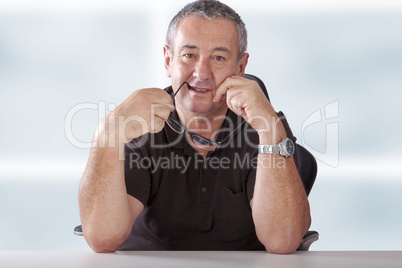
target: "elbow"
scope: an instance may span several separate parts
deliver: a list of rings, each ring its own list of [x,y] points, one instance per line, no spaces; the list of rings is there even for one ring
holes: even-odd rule
[[[271,254],[291,254],[296,251],[299,245],[295,246],[292,244],[273,245],[271,244],[264,244],[266,251],[267,252]]]
[[[104,239],[97,237],[98,238],[90,237],[89,238],[84,236],[88,244],[92,250],[96,253],[108,253],[117,251],[119,246],[115,241],[108,239]]]
[[[266,240],[260,239],[261,242],[264,246],[267,252],[273,254],[290,254],[296,251],[299,246],[300,242],[301,241],[297,241],[297,239],[272,239]]]
[[[112,245],[109,243],[102,242],[98,242],[90,243],[88,241],[88,243],[92,250],[96,253],[109,253],[117,251],[118,247],[116,247]]]
[[[120,246],[125,240],[122,236],[118,235],[106,237],[103,233],[96,233],[92,232],[88,231],[90,232],[84,232],[84,237],[87,243],[92,250],[97,253],[109,253],[117,251]]]
[[[306,234],[310,225],[310,221],[309,220],[307,225],[300,228],[295,229],[289,228],[285,230],[277,230],[279,229],[271,230],[274,232],[267,232],[267,230],[260,232],[257,230],[257,236],[260,241],[264,246],[267,252],[273,254],[290,254],[296,251],[299,247],[305,234]]]

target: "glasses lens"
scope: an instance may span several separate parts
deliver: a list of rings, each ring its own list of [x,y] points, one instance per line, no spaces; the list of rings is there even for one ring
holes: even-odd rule
[[[216,147],[212,141],[197,134],[192,134],[191,137],[194,144],[206,150],[210,151],[214,151],[216,148]]]
[[[178,133],[179,133],[179,134],[184,132],[184,126],[181,125],[177,120],[172,117],[172,115],[169,115],[169,116],[166,122],[171,128],[173,130]]]

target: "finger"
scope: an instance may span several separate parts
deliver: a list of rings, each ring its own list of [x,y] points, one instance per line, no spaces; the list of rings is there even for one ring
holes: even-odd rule
[[[154,114],[151,115],[150,130],[151,133],[156,133],[162,130],[165,125],[165,123],[169,116],[171,111],[170,107],[169,107],[166,105],[161,105],[157,107],[156,107],[154,111]]]
[[[227,96],[227,93],[226,92],[230,90],[231,91],[236,88],[239,89],[246,88],[246,84],[249,80],[239,76],[233,76],[226,78],[218,88],[217,90],[216,97],[216,102],[218,102],[223,99],[225,93]]]
[[[226,98],[226,92],[227,92],[229,88],[227,87],[223,84],[221,84],[217,89],[214,96],[213,101],[214,102],[219,102],[224,99]]]
[[[165,121],[166,121],[171,112],[174,110],[174,106],[173,105],[163,104],[152,104],[151,115],[151,117],[157,117]]]
[[[227,92],[226,97],[226,101],[229,109],[230,109],[233,111],[239,111],[239,107],[235,107],[235,106],[239,106],[243,108],[244,108],[245,95],[241,85],[236,85],[232,84],[232,85],[228,91]]]
[[[229,99],[228,100],[228,107],[230,107],[230,109],[238,115],[242,115],[244,112],[245,105],[245,101],[242,95],[242,94],[239,93]]]
[[[165,120],[162,119],[158,117],[155,117],[152,123],[151,122],[151,127],[150,132],[153,133],[157,133],[159,132],[164,128],[165,124]]]
[[[148,95],[149,100],[152,100],[153,103],[158,104],[169,104],[173,105],[173,101],[171,95],[164,90],[163,89],[155,88],[150,88],[145,90]]]
[[[228,77],[219,85],[215,93],[215,95],[213,99],[214,102],[218,102],[224,99],[225,99],[227,92],[233,85],[233,77]]]
[[[229,109],[230,109],[236,114],[243,117],[244,120],[248,121],[248,116],[246,110],[246,100],[244,94],[237,93],[234,97],[231,98],[229,103],[228,105]]]

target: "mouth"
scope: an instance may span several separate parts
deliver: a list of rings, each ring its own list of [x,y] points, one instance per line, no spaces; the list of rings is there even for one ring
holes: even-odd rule
[[[195,88],[195,87],[190,86],[187,88],[190,88],[188,89],[199,93],[203,93],[211,91],[210,89]]]
[[[194,88],[190,88],[196,91],[197,92],[206,92],[209,90],[205,90]]]

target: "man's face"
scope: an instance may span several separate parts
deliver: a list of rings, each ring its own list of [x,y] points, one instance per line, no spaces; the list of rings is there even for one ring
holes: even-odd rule
[[[234,75],[243,76],[248,57],[246,53],[238,62],[238,38],[236,26],[232,21],[222,18],[216,18],[212,20],[208,20],[200,16],[190,15],[182,20],[177,27],[173,47],[174,45],[174,51],[172,56],[165,46],[165,65],[168,75],[171,79],[173,88],[176,91],[183,82],[188,82],[194,89],[188,90],[184,88],[176,95],[176,105],[181,112],[189,113],[193,115],[201,115],[206,116],[222,114],[226,111],[227,107],[224,101],[217,103],[212,102],[213,97],[217,88],[226,78]]]

